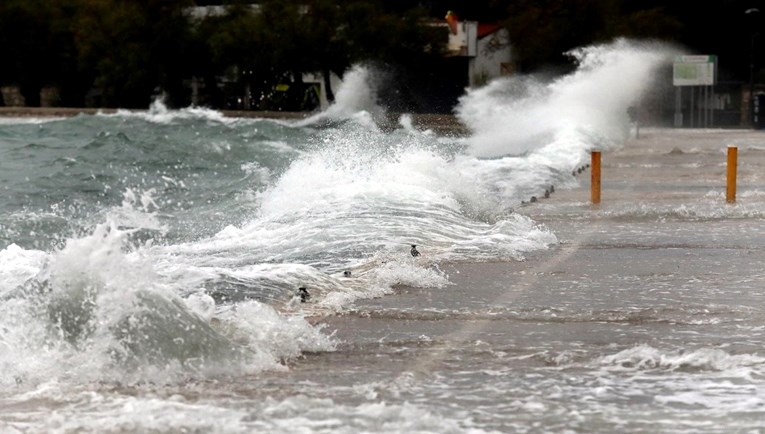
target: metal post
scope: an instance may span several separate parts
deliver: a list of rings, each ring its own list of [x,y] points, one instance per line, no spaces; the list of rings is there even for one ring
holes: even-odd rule
[[[641,103],[640,99],[636,105],[636,108],[635,113],[636,111],[635,122],[635,139],[639,139],[640,135]]]
[[[726,199],[727,203],[735,203],[736,201],[737,161],[737,147],[733,146],[729,146],[727,156],[727,184]]]
[[[591,198],[592,204],[599,204],[601,199],[601,151],[592,151],[591,156]]]
[[[709,127],[709,107],[710,103],[709,94],[709,86],[704,86],[704,127],[707,128]]]
[[[690,127],[693,128],[695,127],[695,106],[694,102],[695,92],[695,86],[691,86],[690,89],[691,93],[690,98],[690,105],[689,109],[690,115]]]
[[[707,128],[707,120],[705,115],[707,95],[707,87],[702,85],[699,89],[699,127],[703,128]]]
[[[715,127],[715,111],[717,108],[717,98],[715,98],[715,86],[714,83],[711,87],[712,95],[712,110],[709,111],[709,126],[713,128]],[[717,74],[716,71],[715,74]]]

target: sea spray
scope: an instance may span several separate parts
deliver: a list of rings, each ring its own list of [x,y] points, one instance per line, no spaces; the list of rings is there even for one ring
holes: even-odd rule
[[[577,71],[549,82],[530,76],[521,76],[499,79],[484,87],[471,90],[461,99],[457,111],[458,116],[474,133],[468,140],[471,154],[482,157],[517,155],[539,150],[550,144],[565,138],[570,155],[597,146],[603,148],[618,146],[625,137],[628,121],[627,108],[637,102],[653,81],[653,73],[670,58],[672,50],[660,44],[642,43],[620,39],[613,43],[576,49],[569,53],[577,63]],[[561,149],[555,149],[553,153],[560,153]]]
[[[380,121],[384,115],[384,109],[377,103],[377,82],[371,66],[355,65],[344,75],[343,80],[336,94],[335,101],[325,110],[304,120],[294,122],[296,126],[306,126],[326,124],[350,120],[360,123],[370,128]]]

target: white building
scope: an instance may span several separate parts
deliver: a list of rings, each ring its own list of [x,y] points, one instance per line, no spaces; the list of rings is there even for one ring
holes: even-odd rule
[[[514,71],[509,34],[505,28],[498,24],[481,23],[474,21],[457,21],[449,28],[449,38],[447,48],[447,56],[468,57],[468,82],[471,87],[483,85],[492,79],[505,75],[511,75]],[[446,26],[450,24],[439,24]]]

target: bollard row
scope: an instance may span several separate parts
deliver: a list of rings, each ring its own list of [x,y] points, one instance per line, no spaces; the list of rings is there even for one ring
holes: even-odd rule
[[[737,147],[733,146],[729,146],[727,156],[727,170],[726,199],[727,203],[736,203],[737,174]],[[592,204],[599,204],[601,197],[601,151],[591,151],[591,200]],[[583,169],[581,168],[571,173],[574,177],[582,173]]]
[[[555,192],[555,188],[554,185],[550,185],[549,188],[545,189],[543,196],[546,199],[551,197],[551,194]],[[539,199],[535,196],[531,196],[530,200],[528,202],[524,201],[521,201],[521,204],[534,203],[536,203]]]

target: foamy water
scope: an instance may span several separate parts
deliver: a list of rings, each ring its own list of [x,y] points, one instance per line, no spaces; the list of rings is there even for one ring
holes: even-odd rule
[[[626,111],[649,86],[652,75],[671,53],[658,47],[621,41],[573,52],[580,66],[575,73],[548,83],[529,77],[508,78],[467,92],[456,113],[473,133],[466,138],[446,138],[417,130],[406,115],[392,132],[377,127],[384,114],[375,100],[374,71],[359,66],[349,72],[333,106],[321,114],[299,122],[233,119],[203,108],[168,110],[158,101],[149,110],[51,120],[0,121],[0,170],[5,194],[0,199],[0,407],[0,429],[12,432],[256,432],[345,432],[642,431],[652,419],[671,432],[671,418],[682,418],[681,431],[714,427],[714,422],[692,423],[696,414],[713,409],[721,422],[738,427],[724,412],[759,411],[762,367],[757,338],[739,338],[722,345],[713,344],[714,326],[735,337],[758,330],[756,297],[735,308],[715,277],[690,272],[687,284],[670,288],[673,278],[645,274],[646,264],[634,261],[640,272],[606,275],[609,291],[594,291],[604,282],[558,280],[533,294],[508,297],[506,279],[523,286],[548,272],[525,272],[523,260],[559,250],[561,238],[540,220],[561,225],[565,237],[576,230],[578,204],[543,201],[545,191],[577,188],[580,180],[571,173],[585,164],[589,149],[616,150],[630,134]],[[601,221],[640,220],[648,227],[669,222],[715,221],[720,235],[731,218],[747,226],[765,213],[758,203],[719,207],[720,191],[707,189],[699,200],[656,204],[647,202],[605,207],[590,216]],[[455,264],[505,262],[511,274],[463,281]],[[628,297],[606,296],[637,280],[645,284]],[[465,323],[485,322],[469,341],[459,340]],[[753,271],[738,286],[756,289],[761,275]],[[667,326],[688,328],[670,339],[657,338]],[[670,294],[680,291],[672,302],[652,303],[656,294]],[[749,399],[742,403],[734,386],[746,383]],[[301,304],[296,288],[307,287],[311,300]],[[681,150],[708,158],[708,147]],[[706,161],[685,163],[687,171],[709,166]],[[622,411],[625,400],[638,406],[634,415]],[[321,325],[338,317],[344,330]],[[759,189],[748,188],[742,197],[759,198]],[[530,214],[527,204],[532,196],[540,199]],[[402,294],[396,285],[420,288]],[[423,255],[409,255],[413,243]],[[640,164],[622,161],[625,170]],[[411,355],[417,366],[401,362]],[[745,417],[739,427],[753,426]]]

